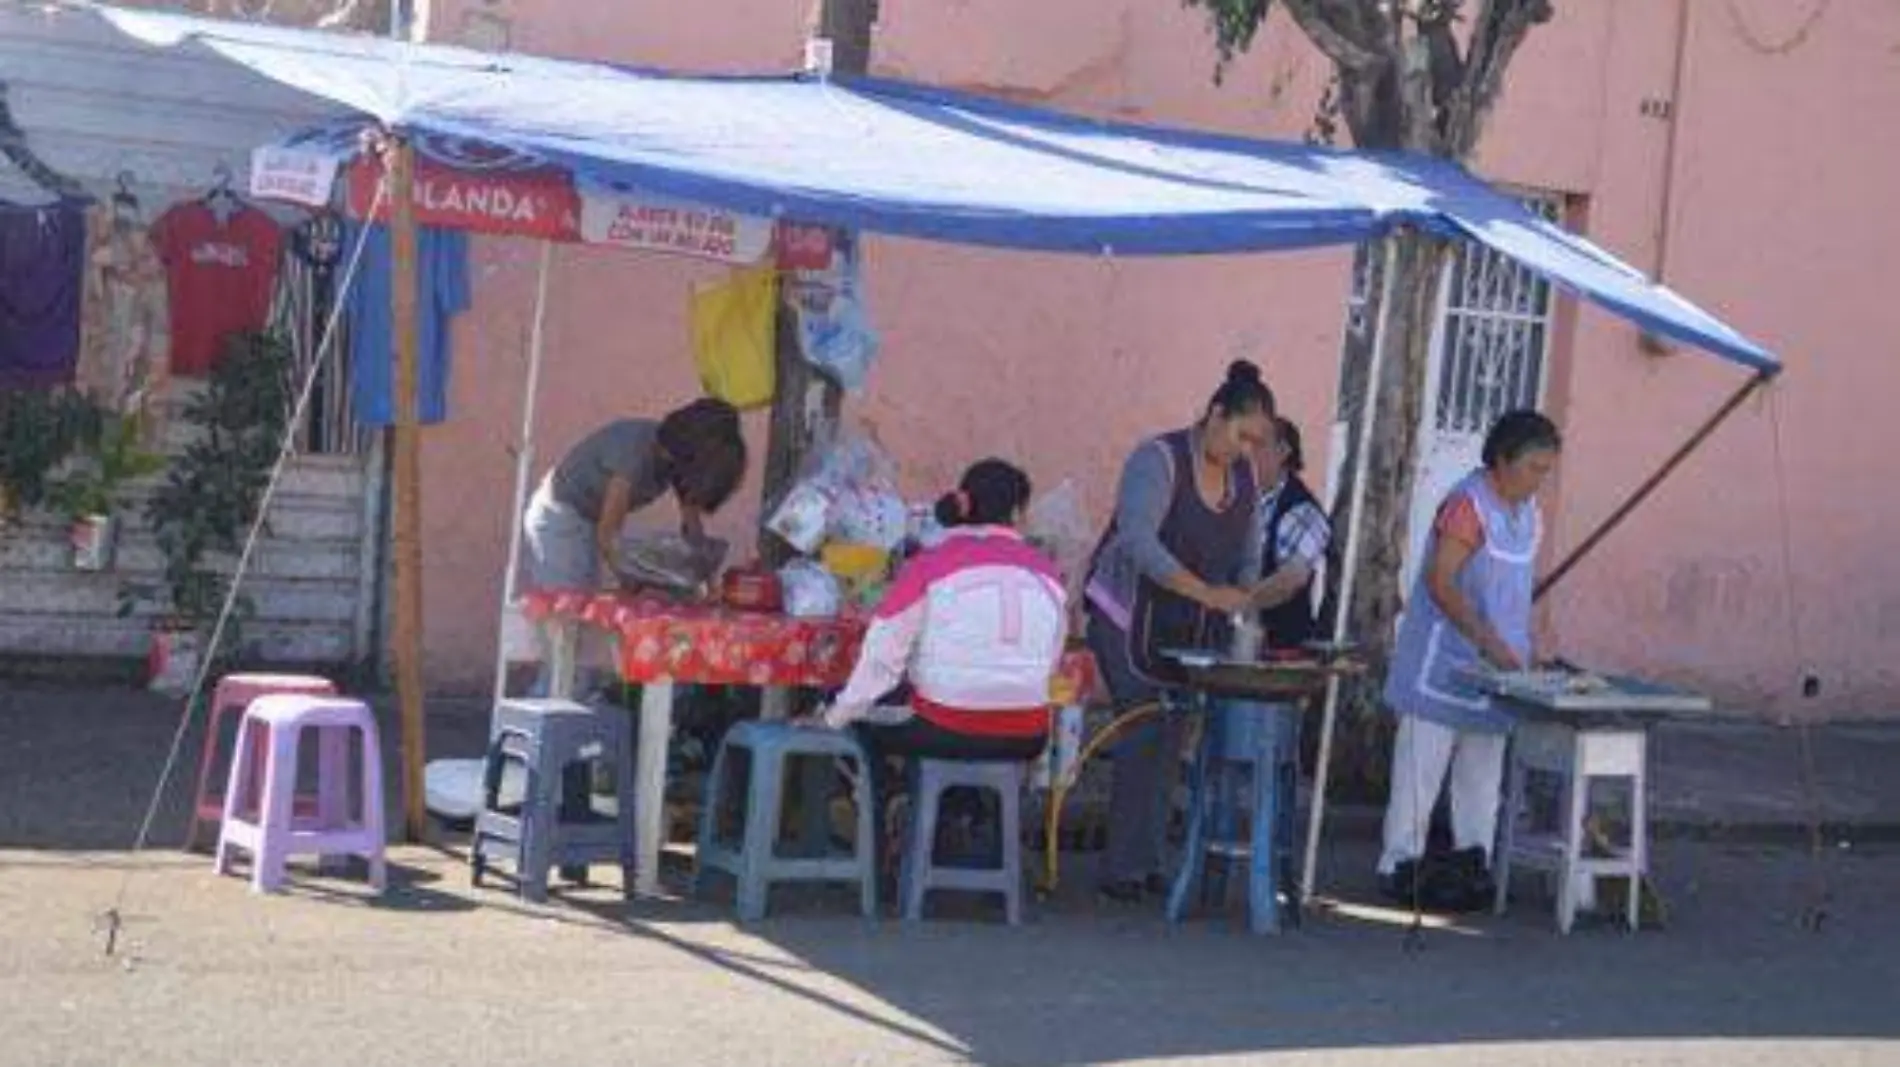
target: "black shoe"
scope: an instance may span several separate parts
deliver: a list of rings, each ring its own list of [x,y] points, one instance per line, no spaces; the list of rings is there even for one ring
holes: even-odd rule
[[[1423,874],[1419,893],[1422,905],[1429,910],[1458,914],[1467,914],[1482,911],[1492,903],[1496,888],[1489,874],[1484,849],[1470,848],[1430,860]]]
[[[1106,901],[1120,905],[1138,905],[1144,902],[1147,893],[1143,880],[1128,879],[1103,883],[1098,888],[1099,895]]]
[[[1163,874],[1151,874],[1144,879],[1142,885],[1144,891],[1148,896],[1165,897],[1172,891],[1173,880]]]
[[[1419,862],[1414,860],[1408,860],[1397,865],[1393,871],[1379,876],[1379,892],[1388,901],[1408,908],[1417,902],[1419,886]]]

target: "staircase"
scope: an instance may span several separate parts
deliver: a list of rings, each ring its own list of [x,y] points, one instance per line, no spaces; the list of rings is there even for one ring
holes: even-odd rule
[[[256,608],[243,633],[248,658],[272,664],[313,668],[353,667],[370,658],[378,540],[372,522],[371,457],[360,455],[305,455],[292,458],[278,487],[242,587]],[[115,568],[98,574],[74,570],[65,519],[38,512],[0,533],[0,658],[36,660],[122,660],[146,656],[149,630],[161,610],[142,603],[127,618],[119,615],[119,589],[126,581],[158,584],[165,563],[143,514],[145,502],[164,474],[133,485],[121,510]],[[182,451],[190,432],[173,417],[165,444],[169,454]],[[221,561],[227,573],[235,568],[235,557]]]

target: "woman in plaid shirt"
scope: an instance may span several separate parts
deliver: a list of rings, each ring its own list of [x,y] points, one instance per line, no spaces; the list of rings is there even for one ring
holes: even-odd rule
[[[1262,606],[1261,618],[1267,645],[1276,648],[1296,648],[1319,636],[1312,591],[1317,576],[1328,555],[1332,538],[1331,520],[1301,477],[1305,465],[1300,431],[1290,420],[1283,417],[1275,419],[1276,435],[1254,454],[1264,493],[1257,509],[1263,546],[1261,574],[1263,584],[1256,588],[1255,601]]]

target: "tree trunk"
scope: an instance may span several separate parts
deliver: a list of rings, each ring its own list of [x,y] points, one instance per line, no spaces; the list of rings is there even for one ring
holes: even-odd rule
[[[792,322],[793,307],[780,297],[776,350],[777,386],[772,406],[761,523],[769,522],[775,508],[795,482],[806,459],[815,446],[829,439],[841,411],[842,392],[837,383],[816,369],[803,357]],[[813,29],[817,35],[833,41],[833,73],[850,76],[867,73],[878,0],[824,0]],[[774,568],[789,561],[792,549],[762,526],[759,546],[762,559]]]
[[[1370,799],[1384,797],[1389,718],[1378,713],[1380,693],[1405,592],[1399,586],[1409,530],[1409,518],[1427,385],[1426,376],[1446,249],[1444,241],[1408,229],[1394,236],[1396,271],[1390,292],[1396,306],[1385,315],[1384,255],[1376,255],[1362,325],[1349,338],[1343,361],[1338,415],[1350,428],[1334,512],[1336,542],[1342,555],[1355,495],[1353,480],[1374,341],[1382,339],[1386,351],[1378,380],[1357,557],[1329,570],[1325,613],[1330,620],[1339,609],[1339,579],[1347,567],[1356,573],[1346,633],[1359,644],[1372,669],[1364,679],[1341,687],[1342,725],[1337,739],[1338,797]]]

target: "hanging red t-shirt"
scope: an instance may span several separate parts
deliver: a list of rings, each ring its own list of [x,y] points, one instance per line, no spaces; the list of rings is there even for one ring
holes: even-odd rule
[[[210,370],[231,334],[263,330],[268,321],[282,238],[278,225],[262,211],[246,204],[221,223],[216,212],[203,201],[195,200],[173,205],[152,228],[152,238],[168,273],[171,325],[171,366],[174,375],[201,376]]]

